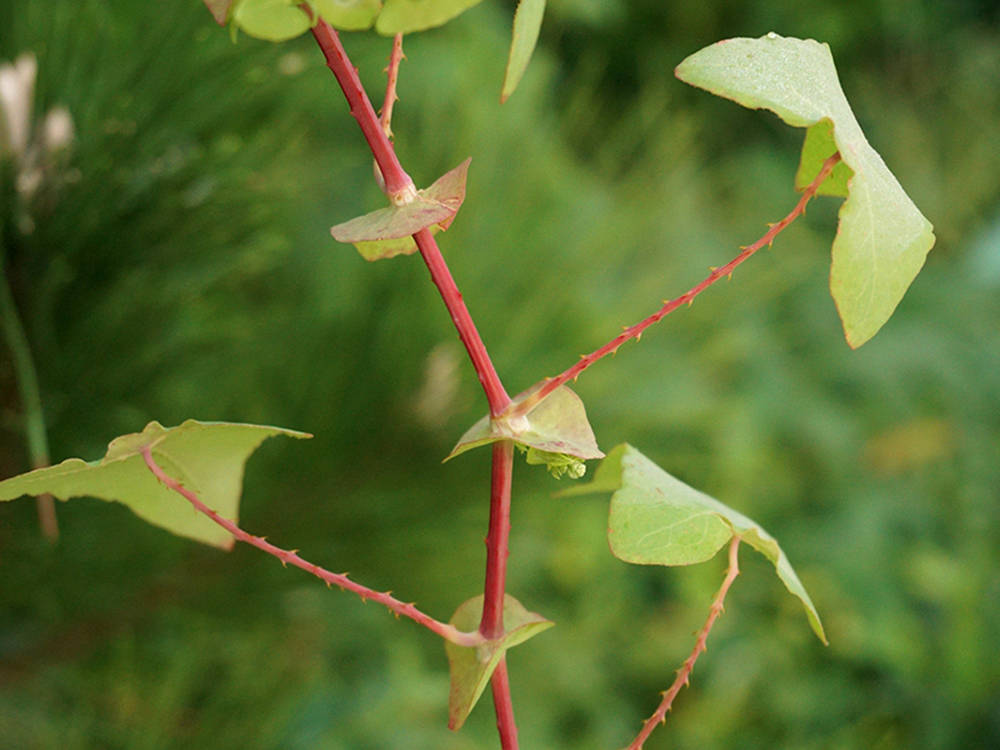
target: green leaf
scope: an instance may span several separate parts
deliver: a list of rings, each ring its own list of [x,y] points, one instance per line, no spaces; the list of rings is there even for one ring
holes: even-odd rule
[[[418,248],[416,243],[412,236],[406,236],[400,238],[370,241],[361,241],[352,243],[362,257],[369,262],[394,257],[400,255],[409,255],[417,252]],[[429,227],[430,233],[435,234],[446,229],[450,224],[450,220]]]
[[[391,36],[397,33],[409,33],[442,25],[482,0],[385,0],[385,7],[376,22],[376,31],[381,34]]]
[[[380,209],[332,227],[330,232],[336,240],[346,243],[368,243],[409,238],[421,229],[435,227],[442,230],[448,227],[464,201],[467,172],[471,159],[466,159],[462,164],[446,173],[426,189],[417,191],[416,199],[407,204]],[[371,260],[395,255],[416,250],[415,244],[395,243],[358,248],[364,258]]]
[[[584,405],[578,396],[566,386],[559,387],[534,406],[525,415],[516,415],[517,407],[531,397],[543,384],[538,384],[514,398],[506,413],[492,420],[488,414],[467,430],[445,461],[471,449],[502,440],[511,440],[528,453],[528,463],[545,464],[556,477],[567,472],[576,479],[584,474],[584,468],[580,459],[603,458],[587,418]]]
[[[762,528],[749,518],[674,478],[629,444],[623,444],[616,447],[599,466],[591,483],[562,491],[559,496],[570,496],[597,492],[612,492],[608,537],[613,554],[624,561],[637,564],[686,565],[710,560],[735,535],[761,553],[775,565],[776,573],[789,592],[801,601],[813,631],[826,644],[826,638],[817,610],[777,542]]]
[[[363,30],[371,27],[382,8],[382,0],[310,0],[310,4],[317,13],[334,28],[345,30]]]
[[[223,25],[226,23],[233,0],[204,0],[205,5],[209,10],[218,24]]]
[[[238,0],[232,9],[232,19],[235,25],[251,36],[269,41],[280,42],[299,36],[310,28],[311,22],[308,16],[298,6],[295,0]]]
[[[802,189],[816,177],[823,161],[838,150],[843,160],[820,192],[848,197],[839,215],[839,226],[832,250],[831,289],[849,345],[855,349],[870,339],[888,319],[922,266],[935,240],[931,225],[911,201],[876,151],[868,144],[841,88],[829,47],[812,40],[784,38],[772,33],[759,39],[739,38],[719,42],[688,57],[674,71],[681,80],[752,108],[768,108],[790,125],[808,128],[795,185]]]
[[[535,48],[541,27],[545,6],[545,0],[520,0],[514,18],[512,41],[502,89],[501,102],[505,101],[513,93],[523,76]]]
[[[487,641],[476,647],[462,647],[449,642],[444,643],[448,657],[451,685],[449,699],[449,729],[456,730],[460,728],[483,692],[501,658],[507,650],[552,627],[554,623],[533,612],[529,612],[518,600],[508,594],[504,596],[504,635],[495,640]],[[468,600],[459,606],[449,622],[463,632],[474,631],[478,628],[482,614],[484,597],[481,595]]]
[[[159,483],[144,462],[141,451],[150,445],[153,457],[166,473],[197,494],[206,505],[228,519],[237,520],[245,462],[262,441],[275,434],[304,439],[312,436],[305,433],[268,426],[187,420],[181,426],[166,428],[153,420],[142,432],[124,435],[112,441],[104,458],[91,463],[73,457],[57,465],[23,474],[0,482],[0,501],[27,495],[51,494],[64,501],[82,495],[123,503],[143,519],[173,533],[226,549],[233,547],[234,540],[226,531],[204,516],[194,511],[185,499]]]

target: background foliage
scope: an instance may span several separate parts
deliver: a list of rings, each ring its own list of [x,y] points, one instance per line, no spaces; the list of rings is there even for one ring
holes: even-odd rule
[[[848,350],[825,286],[837,203],[826,199],[737,275],[586,374],[577,385],[602,448],[628,440],[675,475],[757,519],[780,540],[823,613],[831,647],[816,644],[797,605],[752,552],[688,692],[648,748],[968,748],[1000,745],[1000,586],[995,575],[1000,549],[1000,156],[993,135],[1000,121],[1000,19],[993,2],[695,2],[551,0],[538,54],[517,94],[498,107],[512,5],[489,0],[442,29],[408,39],[394,128],[402,161],[421,185],[472,155],[467,201],[441,245],[512,393],[565,366],[735,254],[789,209],[801,132],[678,83],[671,70],[686,54],[726,36],[778,33],[828,40],[861,126],[935,227],[939,243],[890,324],[861,351]],[[480,589],[488,491],[486,453],[438,463],[485,407],[443,309],[417,258],[368,264],[329,238],[328,227],[377,205],[370,159],[319,53],[307,38],[277,47],[245,38],[234,46],[198,3],[0,1],[0,61],[31,50],[40,61],[35,113],[67,105],[77,130],[65,185],[30,205],[31,223],[18,222],[9,179],[3,188],[4,258],[38,361],[54,458],[102,456],[108,439],[157,419],[168,426],[189,417],[279,424],[316,433],[314,441],[266,444],[249,465],[242,525],[370,585],[392,589],[442,618]],[[85,499],[58,505],[63,538],[54,550],[39,539],[32,500],[0,506],[0,746],[16,748],[490,748],[496,744],[489,707],[479,707],[459,734],[446,731],[447,670],[436,637],[322,586],[247,547],[224,555],[144,525],[123,508]],[[722,573],[722,561],[688,570],[630,569],[607,553],[604,499],[552,500],[559,486],[542,469],[518,464],[509,591],[558,626],[511,653],[513,693],[525,748],[618,748],[632,736],[687,652]],[[9,357],[0,355],[0,475],[27,469]],[[380,90],[388,42],[365,34],[345,38],[372,92]]]

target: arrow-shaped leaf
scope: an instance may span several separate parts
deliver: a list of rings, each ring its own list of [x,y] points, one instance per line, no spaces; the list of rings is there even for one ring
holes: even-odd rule
[[[371,260],[413,253],[417,248],[411,236],[422,229],[429,228],[433,231],[446,230],[464,201],[468,168],[471,159],[467,159],[463,163],[446,173],[426,189],[417,191],[416,197],[410,202],[402,205],[383,208],[332,227],[330,232],[337,241],[354,244],[364,258]]]
[[[237,521],[245,461],[267,437],[278,435],[305,439],[312,436],[298,431],[266,426],[189,420],[177,427],[165,428],[153,420],[142,432],[124,435],[112,441],[104,458],[91,463],[73,457],[57,465],[33,471],[0,482],[0,501],[13,499],[23,495],[51,494],[62,500],[83,496],[124,503],[140,517],[173,533],[226,549],[233,547],[234,540],[229,534],[206,517],[192,512],[190,506],[172,491],[160,484],[146,466],[140,452],[149,445],[155,460],[168,474],[199,495],[205,504],[226,518]]]
[[[748,107],[770,109],[790,125],[808,128],[796,182],[800,190],[815,178],[824,160],[839,150],[843,162],[818,192],[847,197],[839,215],[839,228],[832,247],[831,290],[850,346],[856,349],[872,337],[889,318],[922,265],[935,240],[930,222],[916,208],[878,154],[867,141],[840,86],[829,46],[812,40],[784,38],[772,33],[759,39],[739,38],[718,42],[688,57],[675,69],[681,80]]]
[[[511,46],[502,89],[501,102],[505,101],[514,91],[522,78],[536,46],[543,18],[546,0],[521,0],[515,13]]]
[[[449,642],[445,643],[449,664],[451,686],[449,697],[449,729],[456,730],[460,728],[483,692],[500,660],[508,649],[520,644],[555,624],[534,612],[529,612],[518,600],[505,594],[503,611],[504,635],[495,640],[487,641],[476,647],[462,647]],[[484,597],[480,595],[464,602],[455,612],[449,623],[462,632],[476,631],[482,614]]]
[[[587,419],[584,405],[578,396],[566,386],[561,386],[548,395],[523,415],[517,415],[517,406],[531,397],[542,384],[538,385],[515,397],[505,414],[493,419],[486,415],[465,432],[445,461],[474,448],[507,439],[512,440],[527,453],[527,463],[545,464],[556,477],[566,473],[575,478],[582,476],[585,470],[583,460],[603,457]]]
[[[598,492],[612,492],[608,537],[613,554],[624,561],[637,564],[687,565],[710,560],[734,535],[760,552],[775,565],[776,573],[789,592],[801,600],[813,631],[826,644],[825,634],[817,610],[776,540],[751,519],[671,476],[629,444],[616,446],[596,470],[592,482],[565,490],[559,495],[568,496]]]

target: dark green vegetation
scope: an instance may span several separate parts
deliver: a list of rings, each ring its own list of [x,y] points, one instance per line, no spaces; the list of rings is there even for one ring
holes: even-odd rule
[[[551,4],[539,52],[519,91],[498,108],[510,9],[488,1],[443,29],[408,40],[394,127],[402,161],[422,185],[472,154],[467,203],[441,245],[512,392],[557,371],[731,257],[789,209],[801,132],[679,84],[670,71],[685,55],[724,36],[781,33],[829,41],[846,91],[869,138],[934,225],[939,241],[893,319],[866,347],[850,352],[826,290],[834,202],[822,198],[767,252],[576,383],[602,447],[628,440],[677,476],[754,517],[780,540],[822,613],[832,645],[821,648],[761,557],[744,549],[741,575],[688,691],[648,748],[968,748],[1000,744],[1000,593],[994,572],[1000,559],[1000,161],[994,133],[1000,121],[999,18],[970,4],[767,2],[751,12],[745,3],[565,2]],[[328,228],[378,204],[366,148],[311,40],[275,47],[244,38],[234,49],[199,4],[118,3],[1,2],[0,61],[29,50],[39,55],[38,114],[61,102],[71,110],[78,134],[71,161],[80,177],[35,214],[34,232],[18,231],[5,182],[3,252],[40,369],[54,458],[102,455],[111,436],[194,417],[279,424],[316,433],[312,442],[266,444],[249,464],[243,526],[444,617],[481,587],[487,455],[474,453],[439,466],[461,432],[483,413],[482,398],[434,290],[415,257],[369,264],[328,238]],[[123,508],[85,500],[59,506],[63,538],[52,551],[39,538],[30,500],[0,506],[0,747],[494,748],[491,711],[480,705],[459,735],[445,730],[447,675],[440,639],[245,548],[226,555],[144,525]],[[604,498],[550,499],[564,484],[517,464],[510,592],[558,624],[509,656],[524,748],[613,748],[629,740],[690,648],[724,564],[676,570],[628,568],[606,551]],[[0,476],[26,469],[7,352],[0,359]],[[373,93],[381,89],[387,40],[344,35]]]

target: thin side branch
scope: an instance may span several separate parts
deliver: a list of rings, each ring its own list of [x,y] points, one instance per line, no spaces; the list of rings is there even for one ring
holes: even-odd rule
[[[739,573],[738,560],[739,537],[733,536],[729,549],[729,564],[726,576],[712,603],[707,620],[697,635],[695,646],[692,652],[677,672],[677,676],[673,684],[663,695],[663,699],[652,716],[647,719],[640,732],[626,750],[641,750],[643,744],[658,724],[665,723],[666,715],[671,709],[673,701],[682,688],[689,683],[689,677],[700,654],[705,651],[708,635],[715,622],[724,610],[724,600],[729,589]]]
[[[399,68],[401,61],[406,58],[402,50],[402,33],[397,33],[394,38],[392,51],[390,55],[389,65],[385,70],[387,77],[387,86],[382,108],[380,114],[380,121],[383,131],[388,139],[392,140],[393,136],[391,125],[391,121],[394,103],[399,100],[397,93],[397,85]]]
[[[189,501],[194,508],[231,534],[236,539],[251,545],[277,558],[285,566],[291,564],[321,579],[330,587],[335,585],[344,590],[357,594],[363,601],[372,600],[388,608],[398,616],[402,615],[425,627],[445,639],[460,646],[473,647],[481,644],[485,641],[478,632],[462,632],[449,624],[443,623],[424,613],[411,603],[405,603],[391,596],[390,592],[379,592],[350,580],[346,574],[336,574],[303,559],[294,551],[285,550],[267,542],[265,538],[252,535],[243,530],[232,521],[221,516],[202,502],[196,494],[168,475],[153,459],[150,446],[142,448],[142,456],[147,466],[160,482]]]
[[[825,181],[841,158],[839,152],[828,158],[817,176],[805,190],[794,209],[782,220],[771,225],[766,233],[754,244],[741,248],[741,253],[724,266],[711,269],[711,273],[701,282],[683,294],[671,300],[664,300],[662,307],[656,312],[638,323],[624,328],[623,332],[595,351],[581,357],[579,361],[559,375],[547,378],[544,385],[531,397],[518,404],[517,413],[526,413],[550,393],[570,380],[574,380],[586,369],[603,357],[617,352],[621,345],[633,338],[638,340],[646,329],[682,305],[691,303],[700,293],[720,279],[731,275],[736,268],[763,247],[771,245],[778,234],[804,213],[807,204],[815,195],[821,183]]]

